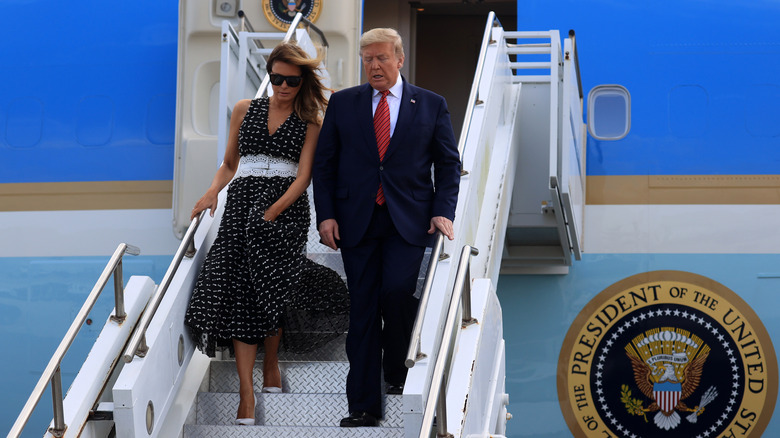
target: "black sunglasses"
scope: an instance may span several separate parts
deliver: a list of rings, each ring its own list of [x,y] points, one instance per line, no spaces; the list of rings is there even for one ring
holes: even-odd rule
[[[302,80],[302,76],[286,76],[274,73],[269,74],[271,84],[275,86],[280,86],[285,80],[288,86],[293,87],[298,87]]]

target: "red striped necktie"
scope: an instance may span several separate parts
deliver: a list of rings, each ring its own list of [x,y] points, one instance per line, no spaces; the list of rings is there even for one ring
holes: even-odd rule
[[[382,95],[375,112],[373,121],[378,148],[380,162],[383,160],[390,141],[390,117],[389,108],[386,97],[389,93],[389,89],[381,92]],[[377,194],[376,201],[377,204],[382,205],[385,203],[385,199],[381,181],[379,187]]]

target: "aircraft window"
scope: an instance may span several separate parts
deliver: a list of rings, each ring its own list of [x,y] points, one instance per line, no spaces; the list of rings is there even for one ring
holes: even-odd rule
[[[619,140],[626,136],[630,129],[630,95],[627,89],[619,85],[600,85],[593,88],[589,94],[588,101],[588,128],[591,136],[599,140]]]

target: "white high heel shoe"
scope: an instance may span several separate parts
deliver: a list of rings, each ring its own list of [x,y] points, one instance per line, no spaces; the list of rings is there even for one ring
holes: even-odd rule
[[[263,393],[282,393],[282,388],[280,387],[263,387],[262,390]]]
[[[234,424],[236,425],[247,426],[251,426],[255,425],[255,418],[236,418]],[[255,405],[255,409],[257,405],[257,397],[255,393],[254,397]]]

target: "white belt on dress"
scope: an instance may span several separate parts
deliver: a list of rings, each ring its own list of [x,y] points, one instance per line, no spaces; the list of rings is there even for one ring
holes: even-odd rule
[[[265,177],[276,176],[289,177],[293,177],[297,176],[298,164],[292,161],[277,157],[272,157],[261,154],[256,154],[252,155],[245,155],[240,157],[239,167],[236,174],[237,177],[246,177],[250,176]]]

